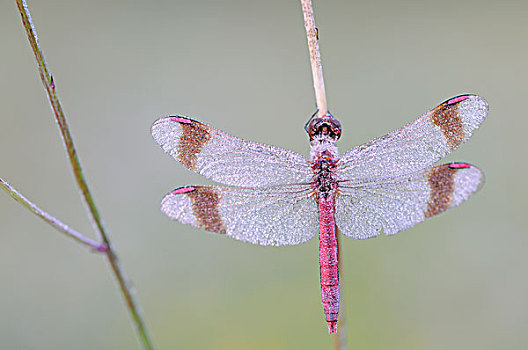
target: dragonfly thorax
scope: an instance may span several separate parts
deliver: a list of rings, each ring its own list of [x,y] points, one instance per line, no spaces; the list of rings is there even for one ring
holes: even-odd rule
[[[313,115],[306,125],[305,128],[310,138],[311,149],[310,152],[310,157],[313,173],[313,179],[312,186],[319,196],[325,197],[332,196],[337,191],[337,184],[336,167],[338,156],[338,150],[335,144],[341,134],[341,123],[328,112],[328,113],[320,117]]]
[[[321,195],[325,197],[335,192],[337,185],[336,167],[338,156],[338,150],[334,143],[336,142],[331,139],[312,140],[311,158],[313,174],[313,178],[312,187]]]

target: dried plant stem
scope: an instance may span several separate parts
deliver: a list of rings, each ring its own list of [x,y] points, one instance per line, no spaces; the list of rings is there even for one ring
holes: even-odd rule
[[[83,173],[65,117],[57,94],[52,76],[49,72],[45,59],[39,45],[36,30],[32,22],[30,13],[27,4],[25,0],[16,0],[19,11],[38,65],[39,72],[56,119],[62,138],[75,178],[80,189],[88,211],[94,225],[96,231],[107,248],[105,252],[117,280],[138,332],[139,337],[145,349],[153,349],[149,338],[140,312],[140,308],[138,303],[135,299],[134,293],[129,281],[119,261],[102,221],[94,202]]]
[[[311,0],[301,0],[302,9],[303,13],[311,63],[314,87],[317,107],[319,116],[323,116],[328,111],[326,97],[320,54],[319,47],[318,29],[315,25],[313,10]]]
[[[10,196],[25,207],[48,223],[56,229],[79,242],[90,247],[94,250],[100,252],[105,252],[107,249],[106,245],[95,241],[78,232],[54,217],[44,211],[30,201],[4,180],[0,178],[0,187],[6,191]]]
[[[311,0],[301,0],[301,3],[309,50],[313,79],[318,115],[321,117],[328,112],[321,60],[320,56],[318,30],[315,24],[313,9]],[[335,349],[346,349],[346,332],[343,307],[342,306],[339,318],[339,325],[335,339]],[[338,268],[341,272],[341,260],[338,256]],[[343,304],[343,293],[341,293],[341,282],[340,285],[341,306]],[[338,255],[339,257],[339,240],[337,240]],[[336,236],[338,231],[336,230]]]

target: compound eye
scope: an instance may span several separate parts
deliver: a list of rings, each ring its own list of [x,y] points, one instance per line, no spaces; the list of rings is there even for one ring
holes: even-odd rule
[[[322,118],[314,118],[310,123],[308,129],[310,135],[314,135],[317,131],[319,127],[319,125],[322,120]]]
[[[334,135],[336,135],[336,139],[339,139],[341,134],[341,125],[339,121],[337,120],[333,120],[331,124],[331,130]]]
[[[333,126],[332,131],[337,137],[338,139],[340,136],[341,132],[341,128],[339,127],[334,127]]]

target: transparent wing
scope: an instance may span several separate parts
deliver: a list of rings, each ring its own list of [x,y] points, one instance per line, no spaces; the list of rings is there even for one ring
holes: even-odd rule
[[[373,182],[367,183],[348,181],[340,182],[336,204],[336,224],[343,234],[356,239],[363,239],[376,236],[383,229],[386,235],[391,235],[409,228],[426,219],[441,213],[458,205],[469,198],[480,188],[484,181],[484,176],[478,168],[465,163],[452,163],[432,167],[411,176],[397,178],[384,182]]]
[[[474,130],[478,128],[488,114],[488,104],[483,98],[475,95],[463,95],[451,99],[431,110],[413,122],[396,131],[391,132],[386,135],[372,140],[365,144],[355,147],[341,156],[337,166],[338,179],[343,180],[353,179],[357,180],[362,179],[366,181],[410,174],[428,167],[437,162],[470,138]]]
[[[312,238],[318,231],[318,211],[316,201],[310,185],[292,185],[290,186],[278,186],[261,189],[209,186],[193,186],[180,188],[173,191],[164,197],[161,204],[161,210],[172,219],[212,232],[223,234],[242,241],[268,246],[296,245]]]
[[[264,187],[281,184],[296,183],[305,183],[311,181],[312,173],[310,165],[304,157],[294,152],[263,144],[245,141],[232,136],[186,117],[177,116],[161,118],[152,125],[151,131],[153,137],[163,150],[189,169],[217,182],[232,186],[249,187]]]

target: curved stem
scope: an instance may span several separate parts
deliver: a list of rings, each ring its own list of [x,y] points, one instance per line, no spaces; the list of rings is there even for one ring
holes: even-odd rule
[[[119,285],[137,329],[140,338],[145,349],[152,349],[152,345],[146,330],[141,314],[139,305],[135,298],[133,290],[127,277],[123,269],[120,264],[114,248],[107,233],[86,182],[63,111],[55,88],[55,84],[52,76],[49,72],[45,59],[39,45],[36,30],[32,22],[30,13],[27,4],[25,0],[16,0],[20,14],[36,59],[40,75],[46,91],[50,103],[53,110],[72,169],[79,188],[96,231],[107,248],[106,253],[108,259]]]
[[[30,201],[7,182],[0,178],[0,187],[6,191],[11,197],[52,226],[59,231],[81,243],[90,247],[95,251],[102,252],[106,252],[107,248],[105,244],[99,243],[85,236],[44,211]]]

